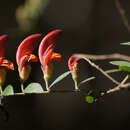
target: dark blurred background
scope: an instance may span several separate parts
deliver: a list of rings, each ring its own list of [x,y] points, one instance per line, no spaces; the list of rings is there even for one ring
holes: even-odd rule
[[[116,52],[129,55],[130,49],[129,47],[122,46],[118,43],[130,41],[130,35],[128,30],[125,26],[115,4],[115,0],[3,0],[0,5],[0,35],[7,34],[9,35],[6,51],[6,58],[12,60],[15,64],[15,72],[8,71],[7,79],[5,85],[12,84],[16,91],[20,91],[20,85],[15,58],[16,51],[18,46],[25,37],[33,33],[43,33],[45,35],[51,31],[58,28],[63,30],[63,33],[56,47],[56,52],[63,54],[63,61],[60,63],[55,63],[54,75],[52,80],[62,73],[68,71],[67,62],[68,58],[74,53],[101,54],[108,54]],[[6,97],[4,105],[9,114],[9,120],[7,121],[0,120],[0,130],[6,130],[10,129],[17,130],[56,130],[72,130],[76,129],[89,130],[93,130],[97,129],[104,130],[114,130],[116,129],[121,130],[125,128],[129,129],[130,111],[130,92],[126,91],[123,91],[119,93],[114,93],[105,97],[97,102],[92,104],[87,104],[85,101],[85,93],[73,93],[42,95],[18,96]],[[108,89],[114,87],[114,84],[103,76],[98,71],[91,67],[86,62],[82,61],[80,63],[80,80],[82,80],[89,76],[96,75],[96,79],[84,85],[83,88],[97,90]],[[35,63],[33,66],[32,72],[27,84],[31,82],[39,82],[44,86],[44,82],[42,78],[42,73],[40,67],[40,63]],[[73,82],[70,75],[52,89],[73,89]],[[125,9],[129,22],[130,20],[130,7],[129,9],[130,1],[128,0],[120,0],[121,5]],[[98,61],[97,63],[104,69],[106,70],[114,67],[108,64],[108,61]],[[117,80],[121,80],[124,75],[119,73],[113,75]],[[0,116],[2,118],[2,113]]]

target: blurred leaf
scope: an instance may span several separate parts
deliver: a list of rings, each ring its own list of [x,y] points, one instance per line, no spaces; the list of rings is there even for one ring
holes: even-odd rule
[[[96,78],[96,77],[93,76],[93,77],[88,78],[84,80],[79,83],[79,86],[87,82]]]
[[[12,85],[8,85],[4,90],[3,92],[3,96],[7,96],[14,95],[13,85],[12,87]]]
[[[49,87],[50,88],[62,80],[66,77],[72,72],[70,71],[68,71],[64,73],[58,77],[56,79]]]
[[[115,65],[119,66],[123,66],[130,67],[130,62],[124,61],[112,61],[109,63]]]
[[[33,29],[37,29],[39,19],[44,12],[44,11],[49,3],[50,0],[26,0],[25,3],[25,4],[19,6],[16,10],[16,19],[18,23],[21,30],[26,31],[32,31]]]
[[[130,72],[130,67],[124,66],[119,66],[119,70],[124,71]]]
[[[27,93],[36,93],[43,92],[43,90],[42,86],[38,83],[31,83],[25,88],[24,92]]]
[[[118,69],[113,69],[105,71],[107,74],[117,72],[122,71]]]
[[[86,98],[85,98],[87,103],[93,103],[94,101],[94,97],[90,96],[87,95]]]
[[[91,95],[92,94],[92,90],[89,90],[88,94],[87,92],[87,96]]]
[[[130,45],[130,42],[125,42],[127,43],[120,43],[120,45]]]

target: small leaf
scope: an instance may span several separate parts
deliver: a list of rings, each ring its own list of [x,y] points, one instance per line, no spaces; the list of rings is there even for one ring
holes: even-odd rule
[[[88,94],[87,92],[87,96],[89,96],[93,93],[92,90],[89,90]]]
[[[8,85],[4,90],[3,92],[3,96],[7,96],[14,95],[13,85],[12,87],[12,85]]]
[[[116,72],[120,72],[122,70],[116,69],[113,69],[105,71],[107,74]]]
[[[39,93],[43,92],[43,90],[42,86],[38,83],[31,83],[25,88],[24,92],[27,93]]]
[[[124,71],[130,72],[130,67],[124,66],[119,66],[119,70]]]
[[[58,77],[56,79],[50,86],[49,88],[50,88],[62,80],[66,77],[72,72],[70,71],[68,71],[64,73]]]
[[[127,43],[120,43],[120,45],[130,45],[130,42],[125,42]]]
[[[119,66],[123,66],[130,67],[130,62],[124,61],[112,61],[109,63],[115,65]]]
[[[86,96],[86,102],[89,103],[93,103],[94,101],[94,97],[90,96]]]
[[[96,77],[93,76],[93,77],[88,78],[84,80],[79,83],[79,86],[87,82],[96,78]]]

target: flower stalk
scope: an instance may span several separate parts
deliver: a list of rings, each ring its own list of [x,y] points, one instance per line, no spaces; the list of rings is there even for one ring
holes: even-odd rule
[[[24,92],[24,83],[21,83],[21,90],[23,94]]]
[[[77,64],[78,60],[81,60],[78,58],[73,57],[75,56],[71,56],[68,61],[68,66],[71,72],[72,78],[74,82],[75,86],[75,90],[78,91],[79,90],[78,79],[78,62]]]

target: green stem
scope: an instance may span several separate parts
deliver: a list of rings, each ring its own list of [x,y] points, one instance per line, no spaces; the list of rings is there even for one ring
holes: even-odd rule
[[[24,85],[25,84],[21,83],[21,90],[23,94],[24,92]]]
[[[46,86],[46,90],[49,91],[50,91],[49,84],[49,79],[44,76],[44,78]]]
[[[2,86],[1,84],[0,86],[0,94],[2,94],[3,93]]]
[[[79,86],[77,80],[74,80],[75,86],[75,90],[79,91],[77,90],[79,90]]]

